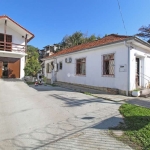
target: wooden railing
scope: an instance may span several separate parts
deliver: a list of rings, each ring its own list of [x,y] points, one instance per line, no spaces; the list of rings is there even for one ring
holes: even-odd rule
[[[21,52],[25,53],[26,52],[25,45],[24,45],[13,43],[0,41],[0,51],[9,51],[13,52],[11,51],[16,52]]]

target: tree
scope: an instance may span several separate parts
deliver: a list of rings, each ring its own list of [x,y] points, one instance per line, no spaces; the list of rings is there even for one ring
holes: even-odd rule
[[[39,50],[33,46],[29,45],[27,47],[27,51],[26,64],[24,69],[26,77],[27,76],[35,76],[37,74],[41,67],[39,61],[38,62],[39,55],[37,50]]]
[[[142,37],[148,39],[149,44],[150,42],[150,25],[146,26],[143,26],[140,28],[139,29],[140,32],[137,34],[137,36]]]
[[[101,36],[95,36],[95,34],[92,35],[88,37],[87,35],[82,33],[83,32],[77,31],[76,32],[69,36],[67,34],[62,40],[62,42],[58,43],[58,44],[60,48],[56,50],[58,51],[55,52],[57,52],[63,49],[71,47],[85,43],[94,41],[101,38],[99,37]]]

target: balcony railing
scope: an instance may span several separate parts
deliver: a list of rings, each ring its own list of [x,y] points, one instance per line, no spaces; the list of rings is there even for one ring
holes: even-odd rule
[[[8,51],[13,52],[11,51],[16,52],[20,52],[25,53],[26,52],[25,45],[24,45],[13,43],[0,41],[0,51]]]

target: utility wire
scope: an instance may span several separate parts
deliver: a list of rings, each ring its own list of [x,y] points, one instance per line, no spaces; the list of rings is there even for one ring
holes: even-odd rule
[[[126,35],[127,35],[127,32],[124,21],[123,16],[122,14],[120,5],[119,0],[117,0],[120,13],[122,20],[122,21]]]

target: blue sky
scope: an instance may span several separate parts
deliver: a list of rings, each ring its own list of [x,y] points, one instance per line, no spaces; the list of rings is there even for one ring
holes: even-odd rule
[[[65,35],[70,35],[76,31],[80,31],[89,35],[93,34],[98,35],[102,37],[106,34],[116,33],[125,35],[126,33],[124,29],[123,25],[118,6],[117,0],[0,0],[0,5],[2,6],[0,10],[0,15],[7,15],[24,27],[33,33],[35,37],[29,44],[34,46],[40,48],[40,49],[46,45],[60,42]],[[133,35],[137,33],[139,28],[143,25],[150,25],[150,0],[119,0],[124,20],[128,35]]]

